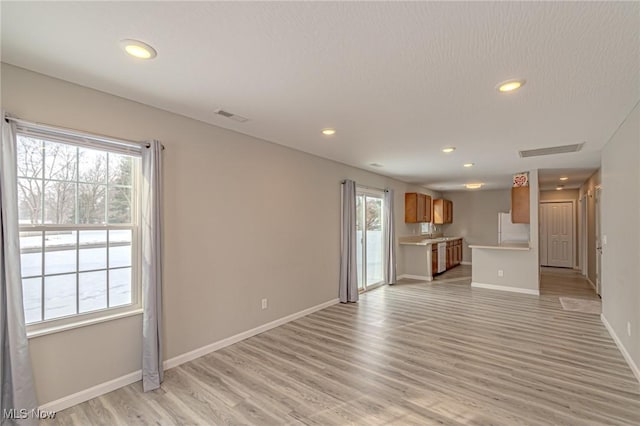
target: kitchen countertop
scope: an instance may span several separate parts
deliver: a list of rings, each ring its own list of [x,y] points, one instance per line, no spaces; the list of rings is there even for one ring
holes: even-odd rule
[[[399,237],[399,245],[425,246],[433,244],[455,240],[462,239],[462,237],[440,237],[436,238],[413,236],[408,237]]]
[[[488,245],[475,244],[469,245],[469,248],[476,249],[481,249],[504,250],[521,250],[526,251],[530,250],[530,246],[528,242],[504,242],[506,243],[486,244]]]

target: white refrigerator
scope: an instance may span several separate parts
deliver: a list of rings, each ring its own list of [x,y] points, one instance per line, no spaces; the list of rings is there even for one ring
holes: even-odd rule
[[[511,220],[511,212],[500,212],[498,215],[498,243],[519,242],[528,242],[530,239],[530,228],[529,224],[514,224]]]

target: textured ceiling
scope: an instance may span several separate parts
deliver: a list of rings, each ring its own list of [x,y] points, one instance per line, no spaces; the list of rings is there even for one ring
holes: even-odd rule
[[[518,2],[467,3],[387,2],[107,2],[2,2],[2,61],[23,67],[338,161],[437,189],[460,189],[465,182],[485,182],[489,188],[510,186],[510,174],[534,168],[577,169],[598,168],[601,148],[640,98],[640,2],[581,3],[565,2],[524,3]],[[147,41],[159,51],[156,60],[143,62],[125,56],[117,43],[125,37]],[[520,159],[517,150],[568,144],[586,142],[582,153]],[[515,94],[498,94],[496,83],[512,78],[527,78],[527,84]],[[213,115],[219,107],[250,119],[242,124]],[[319,133],[324,127],[335,127],[338,133],[329,139]],[[439,149],[450,144],[458,148],[453,154],[443,155]],[[475,162],[475,168],[462,169],[464,162]]]

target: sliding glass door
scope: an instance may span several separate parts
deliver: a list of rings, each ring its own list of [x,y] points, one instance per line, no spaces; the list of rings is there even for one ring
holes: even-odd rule
[[[384,283],[384,265],[383,258],[384,254],[383,215],[383,196],[382,192],[358,188],[357,192],[356,207],[357,218],[356,219],[357,238],[358,244],[357,249],[358,287],[361,291],[365,291],[370,288]]]

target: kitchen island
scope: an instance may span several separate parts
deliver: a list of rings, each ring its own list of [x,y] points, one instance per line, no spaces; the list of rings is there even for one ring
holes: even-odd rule
[[[538,266],[529,242],[503,242],[505,243],[474,244],[468,245],[472,250],[472,287],[515,292],[535,295],[539,295],[538,272]]]
[[[424,236],[399,237],[399,243],[403,250],[404,254],[404,273],[401,277],[421,280],[432,281],[435,274],[445,271],[460,264],[462,257],[462,238],[458,237],[443,237],[433,238]]]

